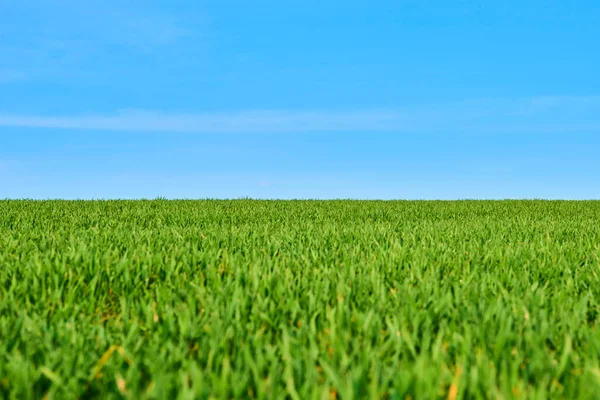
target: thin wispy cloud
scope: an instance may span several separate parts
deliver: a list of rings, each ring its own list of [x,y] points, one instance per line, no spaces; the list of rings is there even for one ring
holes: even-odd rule
[[[274,184],[270,181],[268,181],[262,180],[258,182],[258,186],[264,188],[269,187],[273,185]]]
[[[600,96],[581,97],[567,96],[511,99],[481,99],[445,104],[415,106],[398,109],[340,110],[263,110],[211,113],[171,113],[142,110],[133,110],[101,115],[35,115],[0,113],[0,126],[9,127],[42,128],[113,131],[215,133],[324,132],[419,132],[426,131],[475,132],[510,132],[553,133],[583,131],[600,131]]]
[[[0,3],[0,52],[9,71],[0,71],[0,83],[11,83],[27,75],[34,81],[71,82],[80,75],[98,80],[102,75],[89,60],[107,59],[123,51],[132,56],[142,56],[162,54],[169,51],[170,47],[187,40],[197,46],[200,36],[204,37],[205,24],[202,16],[171,13],[150,5],[126,6],[116,1],[90,1],[58,0],[54,2],[25,2],[8,0]]]
[[[315,131],[402,130],[407,119],[401,112],[391,111],[373,110],[371,111],[250,111],[226,113],[196,114],[183,114],[142,111],[131,111],[110,115],[70,116],[41,116],[0,114],[0,126],[11,127],[46,128],[93,130],[118,131],[179,132],[203,133],[268,132],[311,132]]]
[[[23,81],[27,79],[27,74],[22,71],[14,70],[6,70],[0,69],[0,84],[7,84],[18,83]]]
[[[23,24],[13,19],[5,21],[2,32],[7,36],[17,34],[25,36],[30,45],[41,44],[54,41],[75,40],[90,42],[100,41],[105,44],[122,44],[134,47],[140,46],[167,45],[179,39],[193,35],[201,26],[199,22],[205,20],[196,15],[174,14],[150,5],[134,7],[124,5],[120,2],[111,0],[105,1],[94,0],[83,2],[72,0],[59,0],[52,3],[39,2],[27,4],[20,1],[9,1],[0,5],[0,12],[15,18],[28,16],[32,23]]]

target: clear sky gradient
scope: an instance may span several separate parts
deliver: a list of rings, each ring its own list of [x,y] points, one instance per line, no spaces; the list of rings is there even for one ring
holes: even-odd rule
[[[1,0],[0,5],[0,198],[239,198],[369,198],[394,199],[527,198],[600,199],[600,2],[432,0],[354,1],[149,1]]]

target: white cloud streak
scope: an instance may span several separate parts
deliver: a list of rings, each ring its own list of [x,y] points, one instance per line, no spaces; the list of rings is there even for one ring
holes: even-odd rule
[[[320,111],[252,111],[232,113],[194,114],[176,114],[141,111],[122,112],[114,115],[94,116],[36,116],[0,114],[0,126],[11,127],[46,128],[116,131],[180,132],[202,133],[271,132],[353,131],[358,130],[402,130],[404,118],[402,113],[376,110],[374,111],[338,112]]]
[[[0,113],[0,127],[46,128],[109,131],[217,133],[324,132],[417,132],[426,130],[483,132],[507,131],[548,132],[600,131],[600,97],[560,97],[539,97],[519,99],[480,99],[441,105],[408,107],[404,109],[386,109],[333,111],[273,110],[187,114],[144,111],[124,111],[109,115],[48,116]]]

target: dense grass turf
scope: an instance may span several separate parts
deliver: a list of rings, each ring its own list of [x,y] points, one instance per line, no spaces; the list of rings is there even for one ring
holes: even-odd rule
[[[18,398],[122,397],[143,398],[339,398],[536,397],[594,398],[600,394],[600,227],[600,202],[508,201],[504,202],[210,201],[0,201],[0,396]]]

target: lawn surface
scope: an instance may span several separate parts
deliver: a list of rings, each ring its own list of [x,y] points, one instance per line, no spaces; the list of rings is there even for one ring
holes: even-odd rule
[[[19,398],[278,398],[302,399],[361,398],[417,399],[432,398],[597,398],[600,393],[600,202],[497,201],[431,202],[289,201],[0,201],[0,397]]]

